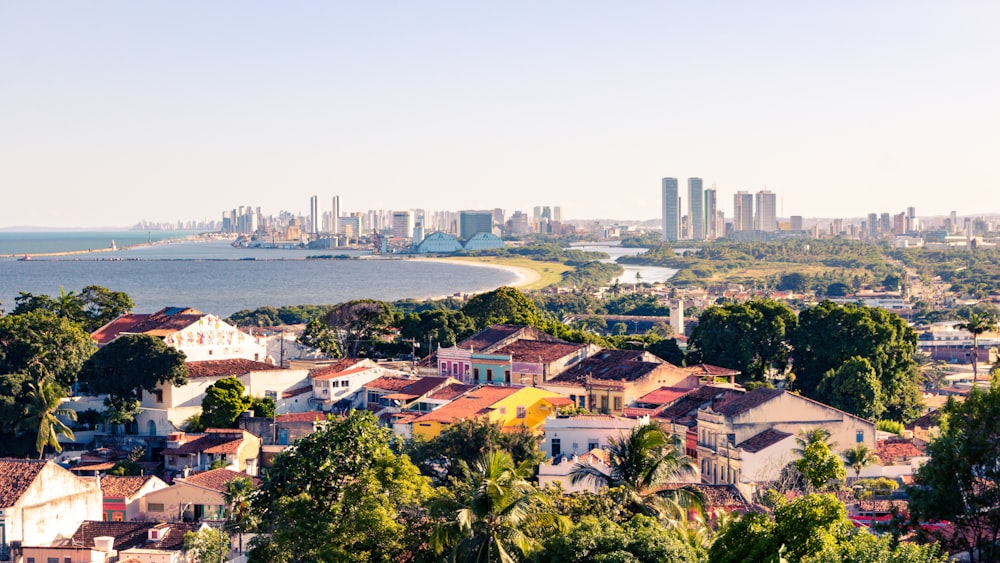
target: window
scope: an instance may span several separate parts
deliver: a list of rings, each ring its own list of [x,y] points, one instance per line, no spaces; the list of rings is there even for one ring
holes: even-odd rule
[[[147,507],[149,512],[157,512],[161,513],[164,512],[164,503],[149,503]]]
[[[511,374],[510,370],[505,370],[504,375],[504,381],[509,384],[511,381]]]
[[[265,391],[265,397],[277,401],[277,391],[272,390],[269,390]]]
[[[502,416],[504,416],[507,414],[507,410],[506,407],[499,407],[498,409],[498,413]]]
[[[588,441],[588,451],[594,450],[599,448],[599,442],[595,441]]]
[[[48,557],[47,559],[47,563],[59,563],[58,557]]]
[[[154,391],[156,398],[156,402],[159,403],[163,403],[163,391],[162,389],[158,389]]]
[[[586,408],[586,395],[582,395],[578,397],[579,405],[580,408]]]
[[[493,370],[491,369],[487,369],[486,372],[486,381],[489,383],[493,381]]]
[[[608,397],[607,396],[603,396],[602,398],[601,396],[601,410],[603,413],[607,413],[609,405]]]
[[[622,398],[620,397],[614,397],[613,402],[613,409],[616,411],[621,411],[622,409]]]
[[[474,379],[478,382],[480,378],[480,372],[479,368],[474,368],[473,371],[473,375]]]
[[[561,455],[561,440],[558,438],[552,438],[551,441],[551,453],[552,457],[556,457]]]
[[[28,557],[27,559],[27,563],[35,563],[35,558],[31,557]]]
[[[527,418],[526,417],[526,407],[524,406],[517,406],[516,411],[516,418],[521,419]]]
[[[373,391],[368,391],[367,396],[367,403],[374,404],[378,404],[379,400],[380,400],[381,394],[377,392]]]
[[[340,387],[349,387],[350,382],[347,380],[342,380],[340,383]]]
[[[856,432],[856,443],[860,443],[864,442],[864,431],[860,430]]]

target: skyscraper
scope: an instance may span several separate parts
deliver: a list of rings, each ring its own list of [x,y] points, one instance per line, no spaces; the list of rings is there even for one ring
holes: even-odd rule
[[[701,178],[688,178],[688,212],[690,224],[690,238],[697,240],[701,240],[705,238],[705,227],[704,204],[703,183]]]
[[[680,211],[679,206],[678,183],[676,178],[662,178],[662,222],[663,230],[662,241],[677,241],[679,238]]]
[[[335,235],[340,233],[340,205],[339,196],[333,196],[332,201],[332,208],[331,217],[330,232]]]
[[[314,235],[319,232],[320,215],[318,203],[318,197],[314,195],[310,199],[309,233]]]
[[[714,187],[704,191],[704,205],[705,227],[705,238],[710,239],[714,239],[719,237],[719,231],[717,213],[717,192]]]
[[[737,191],[734,195],[734,204],[733,227],[734,232],[754,231],[753,200],[753,194],[743,191]]]
[[[754,224],[755,230],[766,232],[773,232],[777,231],[776,211],[776,198],[775,194],[767,190],[762,190],[756,194],[756,211]]]
[[[493,213],[489,211],[477,211],[465,210],[459,212],[460,234],[460,238],[467,241],[477,234],[482,233],[491,233],[493,224]]]

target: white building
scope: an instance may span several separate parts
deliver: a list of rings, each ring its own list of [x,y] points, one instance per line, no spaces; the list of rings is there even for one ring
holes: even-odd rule
[[[649,416],[638,419],[607,415],[576,415],[548,417],[545,422],[545,436],[539,447],[546,457],[553,458],[569,455],[583,455],[595,449],[607,448],[612,438],[619,438],[630,433],[634,427],[649,422]]]

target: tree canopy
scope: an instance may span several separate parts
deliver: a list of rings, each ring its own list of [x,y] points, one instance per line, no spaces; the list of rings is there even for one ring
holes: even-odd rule
[[[98,347],[90,336],[73,322],[56,316],[53,312],[45,310],[34,310],[28,312],[0,317],[0,374],[29,373],[36,379],[42,376],[52,377],[55,382],[66,390],[77,380],[77,374],[85,362]]]
[[[770,299],[755,299],[740,303],[729,303],[710,307],[700,314],[698,324],[692,331],[689,342],[688,363],[705,362],[741,371],[745,377],[762,381],[771,369],[783,373],[787,368],[790,351],[788,337],[797,327],[796,315],[787,305]]]
[[[83,288],[80,293],[68,292],[60,287],[60,295],[54,298],[44,294],[36,295],[21,291],[15,300],[16,306],[11,314],[16,315],[38,310],[49,311],[57,316],[78,324],[87,332],[92,332],[119,316],[128,312],[134,307],[134,302],[126,293],[114,291],[100,286],[92,285]]]
[[[249,397],[244,395],[245,388],[241,381],[234,377],[227,377],[215,382],[206,389],[202,403],[202,412],[199,419],[200,424],[206,428],[233,428],[241,413],[251,408],[253,400]]]
[[[523,324],[538,327],[542,324],[541,314],[535,304],[520,291],[512,287],[504,286],[492,291],[479,294],[473,297],[462,307],[461,312],[473,321],[477,331],[494,324]]]
[[[340,349],[349,357],[358,357],[362,355],[372,356],[374,351],[376,342],[382,339],[388,332],[393,323],[393,313],[391,309],[385,302],[368,299],[364,299],[342,303],[333,308],[324,319],[326,323],[334,332],[339,344]]]

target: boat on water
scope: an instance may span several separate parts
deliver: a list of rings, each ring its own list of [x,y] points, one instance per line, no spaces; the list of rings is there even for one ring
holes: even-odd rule
[[[31,256],[27,254],[26,254],[22,257],[17,258],[18,261],[29,261],[31,260]]]
[[[117,250],[117,246],[116,245],[115,240],[112,239],[111,243],[110,250],[115,251]]]

